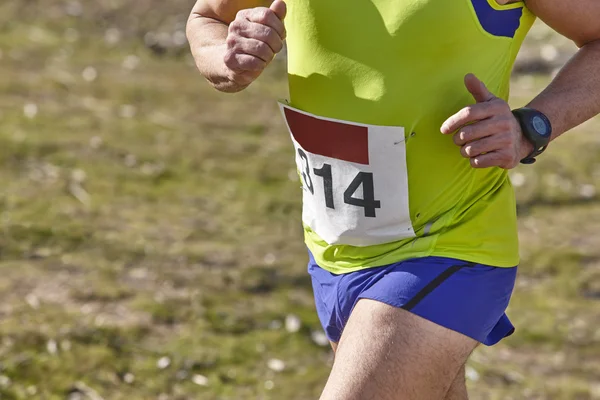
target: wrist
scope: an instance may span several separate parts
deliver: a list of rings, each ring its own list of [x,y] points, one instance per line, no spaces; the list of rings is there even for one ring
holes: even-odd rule
[[[522,131],[521,130],[520,141],[521,141],[520,145],[520,149],[519,160],[522,160],[529,156],[534,150],[534,146],[524,135]]]
[[[526,107],[516,109],[512,111],[520,126],[522,135],[522,142],[523,146],[520,163],[531,164],[535,162],[535,157],[543,153],[547,147],[550,141],[552,132],[552,127],[549,119],[541,112],[531,108]],[[530,150],[526,154],[525,150]]]

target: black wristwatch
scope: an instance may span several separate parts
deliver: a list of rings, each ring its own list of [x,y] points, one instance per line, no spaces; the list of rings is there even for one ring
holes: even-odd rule
[[[524,164],[533,164],[536,160],[535,158],[545,151],[550,141],[552,132],[552,127],[549,119],[541,112],[531,108],[524,107],[512,111],[519,123],[521,127],[523,134],[527,140],[533,144],[534,150],[526,157],[519,162]]]

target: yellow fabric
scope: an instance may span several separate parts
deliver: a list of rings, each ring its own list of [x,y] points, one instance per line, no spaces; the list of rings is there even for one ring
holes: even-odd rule
[[[366,247],[328,244],[305,226],[305,240],[319,266],[337,274],[388,264],[410,258],[428,256],[450,257],[500,267],[514,267],[519,261],[514,194],[506,172],[500,168],[473,169],[461,155],[451,136],[440,134],[440,126],[446,118],[474,101],[464,86],[464,76],[470,71],[480,78],[496,96],[508,99],[511,69],[520,46],[535,18],[522,2],[500,7],[493,0],[483,0],[486,4],[473,0],[288,0],[288,15],[286,19],[289,72],[290,106],[321,116],[368,124],[406,127],[410,215],[418,238]],[[519,25],[513,37],[498,36],[486,31],[474,7],[477,2],[480,8],[487,7],[500,14],[521,9]]]

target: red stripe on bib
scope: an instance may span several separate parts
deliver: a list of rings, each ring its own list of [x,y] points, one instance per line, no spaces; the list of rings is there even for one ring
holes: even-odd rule
[[[298,112],[285,107],[284,111],[287,123],[294,138],[301,146],[302,148],[311,153],[346,161],[368,165],[369,161],[368,140],[368,127],[357,126],[344,123],[321,119]]]

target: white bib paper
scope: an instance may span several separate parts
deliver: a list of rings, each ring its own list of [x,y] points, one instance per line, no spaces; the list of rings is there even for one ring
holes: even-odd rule
[[[415,236],[409,213],[408,190],[404,128],[366,125],[319,117],[290,107],[280,102],[280,107],[290,132],[295,149],[297,167],[303,183],[303,222],[329,244],[342,244],[358,246],[366,246],[391,242]]]

